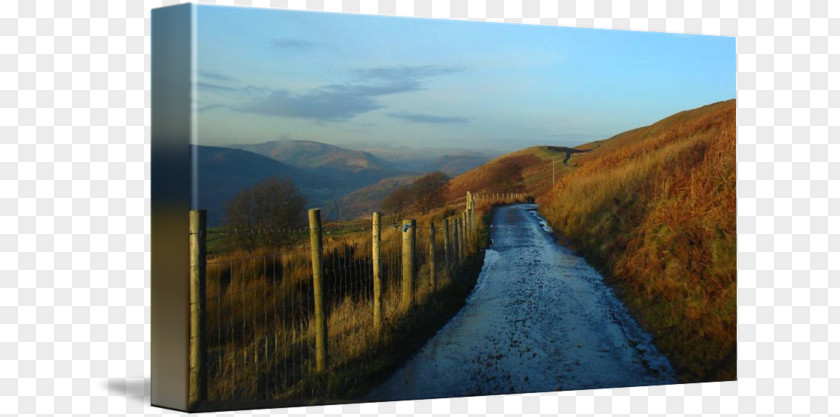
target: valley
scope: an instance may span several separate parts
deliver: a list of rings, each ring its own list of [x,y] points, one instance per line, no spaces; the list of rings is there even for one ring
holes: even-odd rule
[[[464,194],[522,193],[531,197],[560,242],[585,259],[625,303],[631,316],[650,334],[655,347],[667,357],[681,382],[726,380],[736,377],[735,311],[736,307],[735,153],[735,100],[729,100],[678,113],[657,122],[597,141],[570,147],[550,145],[533,146],[499,156],[462,154],[409,157],[398,152],[354,150],[314,142],[292,141],[238,146],[234,148],[198,147],[201,192],[198,202],[208,209],[211,225],[223,224],[223,200],[267,177],[291,178],[307,199],[307,207],[323,207],[327,220],[334,222],[356,219],[364,225],[372,211],[382,210],[383,201],[430,171],[443,171],[450,178],[441,192],[447,207],[463,203]],[[398,220],[398,214],[384,211],[386,218]]]
[[[416,150],[408,153],[403,149],[388,149],[354,150],[319,142],[286,140],[244,145],[214,146],[197,145],[199,181],[198,205],[208,210],[208,223],[214,227],[224,223],[225,206],[239,191],[269,178],[291,179],[307,199],[308,207],[323,207],[325,218],[333,220],[351,220],[375,210],[390,193],[426,173],[440,171],[450,177],[455,177],[464,172],[481,165],[491,158],[491,154],[454,150]]]

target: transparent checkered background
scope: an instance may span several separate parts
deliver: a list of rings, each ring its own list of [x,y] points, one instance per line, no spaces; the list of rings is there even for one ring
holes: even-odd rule
[[[150,9],[176,2],[146,1],[19,1],[2,1],[0,15],[0,414],[158,414],[170,412],[149,406],[150,228],[150,55]],[[594,1],[563,2],[543,1],[331,1],[240,0],[212,2],[217,4],[540,24],[738,36],[738,146],[739,382],[367,404],[254,411],[258,414],[321,415],[410,415],[701,414],[840,414],[840,218],[840,145],[837,119],[840,102],[840,2],[832,1]]]

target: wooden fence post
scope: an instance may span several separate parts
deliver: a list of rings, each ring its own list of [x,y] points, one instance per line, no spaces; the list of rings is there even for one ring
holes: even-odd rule
[[[464,227],[465,254],[470,252],[471,245],[471,239],[468,220],[468,213],[469,209],[465,209],[461,214]]]
[[[412,219],[406,219],[403,221],[402,236],[402,281],[401,296],[402,306],[404,310],[408,309],[413,301],[413,287],[415,280],[415,238],[416,220]]]
[[[324,305],[322,255],[322,235],[320,209],[310,209],[308,213],[310,232],[311,259],[313,279],[313,283],[315,326],[315,343],[316,371],[320,372],[325,369],[327,360],[327,334],[326,317]]]
[[[477,248],[477,233],[475,219],[475,201],[473,201],[473,206],[472,204],[469,214],[470,218],[469,222],[470,220],[471,233],[473,237],[474,243]]]
[[[475,196],[470,196],[470,206],[467,212],[467,227],[469,230],[470,237],[470,241],[474,249],[478,247],[478,245],[475,239]]]
[[[444,243],[443,241],[444,249],[444,256],[445,266],[447,269],[451,267],[450,252],[450,248],[449,225],[449,219],[444,217],[443,222],[443,231]]]
[[[474,244],[473,240],[474,240],[472,220],[471,212],[472,212],[474,206],[474,202],[472,194],[468,190],[466,197],[467,202],[466,207],[465,220],[467,232],[467,237],[469,244],[470,249]]]
[[[430,241],[430,256],[429,260],[430,276],[430,285],[433,293],[436,287],[436,277],[435,242],[435,226],[434,221],[430,221],[430,233],[429,237]]]
[[[374,328],[378,337],[381,329],[381,317],[382,313],[381,296],[381,251],[380,247],[381,239],[381,218],[379,212],[373,212],[372,223],[372,258],[373,288]]]
[[[189,285],[190,297],[189,382],[188,401],[190,410],[194,408],[207,398],[207,380],[206,343],[204,335],[205,328],[206,264],[206,210],[190,210],[189,215],[190,280]]]
[[[475,243],[471,219],[471,213],[472,209],[471,208],[465,212],[465,222],[467,223],[469,244],[468,249],[472,252],[475,248]]]
[[[457,216],[452,218],[453,226],[453,251],[455,264],[456,268],[460,263],[461,259],[460,244],[459,229],[458,220]]]
[[[468,229],[467,231],[466,210],[461,215],[462,242],[463,243],[462,248],[465,261],[470,252],[469,240]]]
[[[463,228],[462,219],[459,215],[455,219],[456,224],[457,236],[458,256],[459,260],[459,264],[464,261],[464,249]]]
[[[467,212],[468,208],[461,212],[461,226],[464,233],[462,233],[462,237],[464,241],[464,255],[469,251],[470,241],[470,233],[469,228],[467,224]]]
[[[462,248],[463,253],[466,253],[468,242],[468,238],[467,234],[466,225],[464,221],[465,217],[466,209],[459,213],[459,218],[461,230]]]

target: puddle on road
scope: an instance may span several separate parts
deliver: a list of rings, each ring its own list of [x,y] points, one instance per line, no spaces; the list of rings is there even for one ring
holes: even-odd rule
[[[462,309],[411,359],[368,395],[369,400],[392,400],[613,387],[672,383],[677,380],[667,360],[653,346],[651,337],[638,326],[598,273],[581,258],[555,242],[549,226],[536,210],[536,204],[501,207],[494,212],[491,232],[492,245],[485,253],[485,261],[476,286]]]

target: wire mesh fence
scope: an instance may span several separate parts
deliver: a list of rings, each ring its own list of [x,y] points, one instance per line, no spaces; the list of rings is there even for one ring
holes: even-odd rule
[[[475,237],[481,227],[474,219],[475,202],[489,198],[466,197],[466,210],[445,218],[413,225],[386,220],[375,234],[376,224],[368,220],[321,225],[270,230],[236,230],[196,226],[190,232],[194,287],[198,293],[191,296],[191,357],[197,355],[191,366],[191,397],[199,401],[275,400],[305,403],[307,399],[329,399],[331,376],[350,363],[374,363],[377,345],[410,309],[412,305],[425,302],[456,279],[453,273],[468,254],[480,250]],[[238,242],[256,237],[267,242],[249,250],[239,249]],[[345,384],[354,384],[353,376],[341,375]],[[405,292],[408,287],[411,301],[406,305]]]

